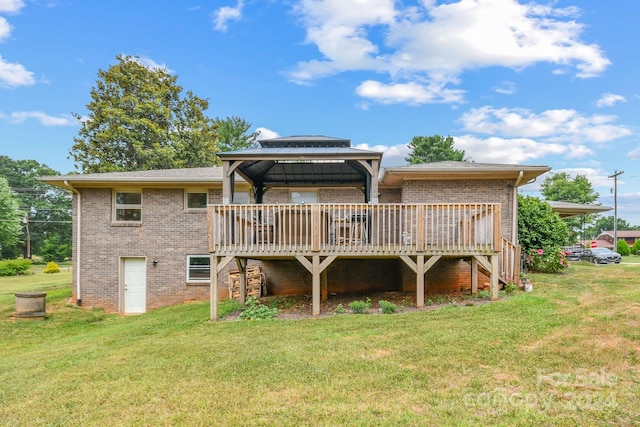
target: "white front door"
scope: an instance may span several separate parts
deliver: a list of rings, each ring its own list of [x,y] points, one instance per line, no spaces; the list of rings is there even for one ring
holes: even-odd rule
[[[139,313],[144,313],[146,310],[146,258],[122,258],[123,265],[124,309],[124,313],[128,314]]]

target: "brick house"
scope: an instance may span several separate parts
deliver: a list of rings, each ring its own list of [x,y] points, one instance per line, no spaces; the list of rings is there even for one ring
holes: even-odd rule
[[[625,240],[630,247],[638,240],[640,240],[640,231],[636,230],[617,230],[615,234],[618,240]],[[596,239],[598,247],[605,247],[611,249],[615,251],[614,236],[614,231],[613,230],[609,231],[604,231],[597,236]]]
[[[321,301],[332,294],[383,291],[416,292],[417,306],[424,304],[424,294],[467,290],[475,293],[479,287],[488,287],[495,298],[500,280],[516,280],[519,274],[517,235],[517,189],[551,169],[545,166],[443,162],[387,168],[380,168],[382,153],[351,148],[349,140],[312,136],[263,140],[259,148],[219,154],[224,164],[220,167],[88,174],[42,177],[43,181],[73,192],[73,295],[78,304],[100,307],[112,312],[137,313],[186,301],[211,298],[211,319],[217,318],[217,300],[229,297],[228,269],[237,268],[243,274],[248,266],[258,266],[266,278],[269,295],[312,294],[314,315],[319,313]],[[246,297],[246,276],[241,274],[240,299]]]

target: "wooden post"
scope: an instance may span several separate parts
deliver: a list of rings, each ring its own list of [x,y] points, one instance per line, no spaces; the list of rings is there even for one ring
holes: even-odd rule
[[[499,289],[498,272],[498,256],[499,255],[495,254],[490,256],[491,269],[490,286],[490,300],[497,300],[499,295],[498,293]]]
[[[418,254],[416,262],[416,279],[417,277],[416,286],[416,307],[420,308],[424,306],[424,295],[425,275],[424,266],[425,268],[424,255],[422,254]]]
[[[236,258],[236,264],[239,271],[239,278],[240,282],[239,291],[239,302],[244,305],[246,301],[246,288],[247,290],[246,282],[246,268],[247,260],[240,258]]]
[[[321,225],[320,206],[317,204],[311,204],[311,213],[310,217],[311,223],[311,250],[315,252],[320,251],[320,233]]]
[[[426,205],[417,205],[417,242],[417,246],[416,250],[419,252],[424,252],[425,248],[425,232],[426,210]]]
[[[320,276],[321,294],[321,299],[325,302],[328,298],[328,273],[326,269],[323,269]]]
[[[313,255],[312,258],[312,315],[315,316],[320,315],[320,259],[319,255]]]
[[[472,295],[476,295],[478,291],[478,262],[476,258],[472,256],[471,261],[471,293]]]
[[[215,255],[210,255],[210,321],[216,321],[218,317],[218,263],[219,257]]]
[[[494,205],[493,210],[493,250],[496,251],[501,247],[501,239],[502,241],[501,232],[501,212],[500,205]]]

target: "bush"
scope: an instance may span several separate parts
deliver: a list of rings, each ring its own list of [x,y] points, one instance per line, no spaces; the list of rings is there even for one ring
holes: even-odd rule
[[[18,259],[16,260],[10,260],[0,261],[0,276],[14,276],[20,274],[25,274],[29,269],[31,265],[31,260],[27,259]]]
[[[391,314],[395,313],[398,309],[397,305],[391,302],[384,300],[380,300],[378,303],[383,314]]]
[[[335,311],[336,314],[344,314],[346,311],[342,303],[341,303],[336,306]]]
[[[628,244],[625,240],[621,239],[617,241],[616,248],[616,252],[623,256],[627,256],[631,254],[631,250]]]
[[[353,313],[358,314],[363,314],[368,313],[371,305],[371,301],[368,297],[366,301],[362,301],[360,300],[349,303],[349,307],[351,308]]]
[[[60,268],[58,264],[53,261],[49,261],[51,262],[48,262],[44,270],[43,269],[43,273],[49,274],[54,273],[58,273],[60,272]]]
[[[557,273],[569,266],[563,250],[558,247],[551,247],[553,248],[537,249],[533,249],[527,252],[524,256],[524,267],[526,271],[546,273]]]
[[[632,254],[639,255],[640,255],[640,240],[636,240],[632,246],[630,250]]]
[[[554,212],[549,204],[535,197],[518,195],[518,239],[522,249],[522,253],[527,253],[532,250],[541,248],[545,250],[564,246],[569,240],[569,231],[566,223]]]
[[[277,314],[279,310],[275,307],[269,307],[260,303],[257,297],[249,297],[246,301],[242,312],[239,316],[240,319],[245,320],[260,320],[273,319]]]
[[[519,285],[516,283],[512,281],[510,281],[506,283],[504,287],[505,292],[507,295],[511,295],[515,293],[515,291],[519,289]]]

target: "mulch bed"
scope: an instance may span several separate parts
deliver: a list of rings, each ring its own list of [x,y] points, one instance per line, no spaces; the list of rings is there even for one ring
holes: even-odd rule
[[[416,308],[416,292],[409,293],[399,292],[378,292],[380,293],[357,294],[330,294],[327,300],[321,301],[320,316],[312,316],[312,295],[269,296],[260,298],[260,303],[278,307],[277,319],[295,319],[323,317],[336,315],[336,309],[341,305],[345,313],[352,313],[349,304],[354,301],[366,301],[368,297],[371,301],[370,314],[381,314],[378,303],[382,299],[398,305],[398,313],[402,313],[423,310],[430,310],[440,307],[453,304],[461,306],[485,304],[490,301],[486,299],[472,299],[468,294],[425,295],[425,306],[421,309]],[[241,312],[237,311],[226,316],[223,320],[237,320]]]

